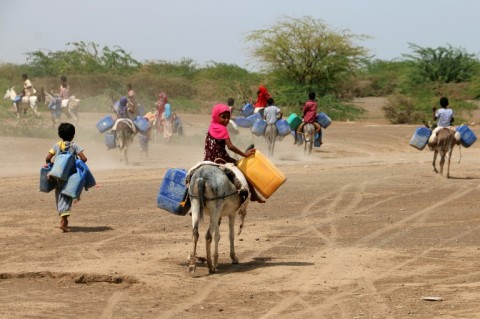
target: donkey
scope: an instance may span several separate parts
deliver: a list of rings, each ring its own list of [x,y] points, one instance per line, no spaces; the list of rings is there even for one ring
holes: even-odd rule
[[[310,123],[306,123],[303,127],[303,131],[302,136],[303,134],[304,148],[304,153],[308,153],[309,155],[312,151],[313,143],[314,143],[315,131],[315,127],[314,125]]]
[[[53,125],[57,124],[60,119],[63,113],[68,119],[72,118],[74,126],[78,121],[78,113],[80,100],[75,98],[75,96],[71,96],[68,100],[62,100],[58,101],[58,98],[46,92],[45,93],[45,103],[51,111],[52,115],[52,119]]]
[[[268,146],[268,155],[273,157],[274,153],[275,143],[278,133],[277,129],[275,124],[267,124],[264,135]]]
[[[220,233],[219,228],[222,217],[228,216],[229,220],[230,257],[233,264],[238,264],[238,259],[235,254],[234,243],[234,225],[237,212],[241,217],[241,222],[238,234],[241,233],[246,212],[246,207],[248,203],[248,187],[245,179],[238,185],[238,180],[234,183],[225,173],[232,173],[212,163],[212,165],[203,165],[196,169],[191,169],[186,179],[188,186],[188,192],[191,203],[191,209],[193,232],[193,251],[190,255],[190,260],[189,271],[192,275],[196,269],[196,250],[199,237],[199,222],[203,219],[204,213],[210,216],[210,222],[205,236],[206,242],[206,258],[208,269],[211,274],[216,271],[218,264],[218,245],[220,238]],[[212,235],[215,240],[215,245],[212,263],[211,251]],[[235,166],[230,169],[240,171]]]
[[[434,151],[433,162],[434,173],[439,173],[443,175],[443,169],[445,161],[445,157],[448,157],[447,173],[446,177],[448,178],[450,177],[449,173],[451,157],[452,151],[455,145],[459,144],[459,138],[455,136],[456,134],[454,129],[447,128],[443,128],[438,131],[435,140],[432,144],[429,140],[429,146],[433,148]],[[440,154],[440,171],[437,170],[436,165],[436,159],[438,154]]]
[[[20,113],[25,113],[27,108],[24,106],[28,104],[34,113],[37,117],[40,117],[40,114],[37,109],[37,96],[33,95],[33,96],[26,97],[26,96],[22,97],[18,97],[13,87],[8,89],[7,90],[4,96],[4,99],[10,99],[14,105],[17,118],[21,117],[20,116]]]
[[[115,124],[114,128],[111,129],[114,131],[116,145],[120,152],[120,161],[123,161],[125,165],[128,165],[128,149],[129,145],[133,142],[136,131],[135,127],[132,121],[128,119],[119,119]]]

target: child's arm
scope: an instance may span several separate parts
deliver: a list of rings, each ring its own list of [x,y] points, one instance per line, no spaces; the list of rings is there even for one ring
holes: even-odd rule
[[[254,154],[255,153],[255,149],[253,148],[246,151],[245,153],[240,150],[234,145],[233,144],[230,139],[226,139],[226,145],[230,151],[231,151],[243,157],[247,157]]]
[[[54,154],[53,154],[49,152],[47,155],[45,161],[46,159],[46,164],[50,164],[51,162],[51,160]]]
[[[84,162],[88,161],[87,160],[86,156],[84,155],[83,151],[77,154],[77,156]]]

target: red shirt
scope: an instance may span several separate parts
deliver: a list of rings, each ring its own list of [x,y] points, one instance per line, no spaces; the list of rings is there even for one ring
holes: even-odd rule
[[[314,100],[310,100],[306,102],[303,109],[303,119],[304,123],[314,123],[316,119],[317,113],[317,106],[318,106],[317,102],[313,101]]]

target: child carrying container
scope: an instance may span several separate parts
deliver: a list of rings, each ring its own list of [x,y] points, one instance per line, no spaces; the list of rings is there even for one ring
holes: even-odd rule
[[[46,166],[48,166],[52,163],[52,159],[56,158],[63,152],[70,152],[75,157],[77,157],[84,162],[88,161],[83,152],[83,148],[72,141],[75,135],[75,126],[69,123],[61,123],[58,128],[58,135],[62,140],[56,143],[55,143],[46,156]],[[69,218],[73,200],[72,198],[61,193],[66,181],[50,176],[48,177],[55,180],[55,195],[57,211],[60,217],[60,228],[64,232],[68,232],[68,219]]]
[[[243,157],[247,157],[255,153],[254,147],[243,152],[234,145],[231,141],[227,128],[230,118],[230,109],[227,105],[221,104],[214,105],[212,112],[212,120],[205,138],[204,161],[209,161],[223,164],[228,163],[236,163],[235,159],[229,156],[226,150],[226,146],[231,151]],[[249,184],[251,196],[251,201],[255,201],[261,203],[265,202],[257,193],[253,187]]]

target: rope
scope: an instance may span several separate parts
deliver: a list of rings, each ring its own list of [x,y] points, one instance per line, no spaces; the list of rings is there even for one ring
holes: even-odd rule
[[[205,200],[208,201],[220,199],[224,199],[224,198],[232,196],[238,193],[238,191],[236,191],[232,193],[227,195],[215,197],[214,198],[210,198],[204,197]],[[201,197],[197,196],[196,196],[192,194],[189,192],[188,191],[189,196],[194,197],[192,198],[198,199]]]

